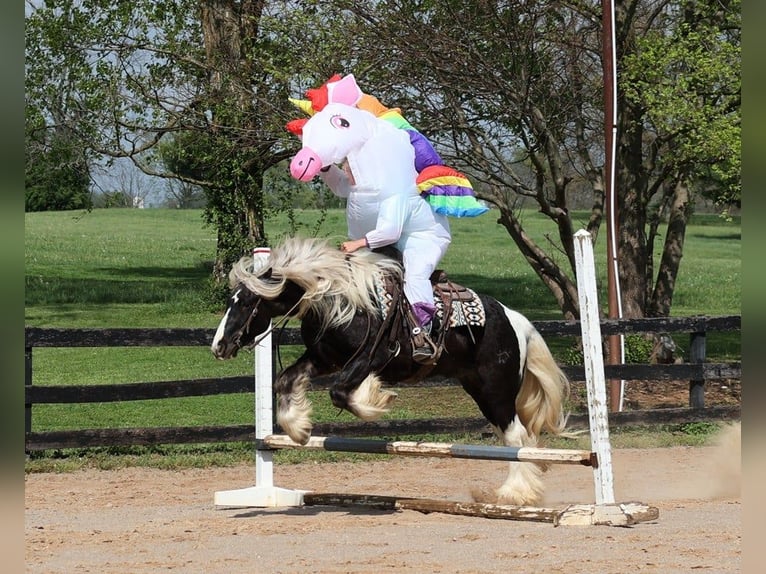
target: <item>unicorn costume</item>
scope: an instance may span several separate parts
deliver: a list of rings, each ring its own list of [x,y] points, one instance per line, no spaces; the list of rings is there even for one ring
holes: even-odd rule
[[[291,174],[297,179],[308,182],[317,174],[337,196],[347,199],[346,213],[349,238],[364,239],[371,249],[393,244],[402,254],[404,270],[404,292],[422,326],[431,321],[434,311],[433,293],[430,277],[449,246],[451,239],[448,220],[444,215],[437,214],[420,194],[416,182],[417,173],[414,161],[414,150],[406,133],[368,112],[345,104],[330,103],[302,126],[303,147],[291,162]],[[345,161],[353,178],[337,165]]]
[[[444,164],[441,158],[427,138],[416,129],[403,117],[399,108],[387,108],[376,97],[363,93],[352,74],[342,77],[336,74],[320,87],[307,90],[307,100],[289,99],[293,104],[310,116],[323,109],[329,103],[341,103],[354,106],[367,111],[406,133],[414,150],[414,160],[417,173],[416,183],[421,194],[429,203],[436,213],[453,217],[476,217],[488,211],[488,207],[477,201],[471,183],[464,174]],[[298,136],[307,120],[298,119],[288,122],[286,129]]]

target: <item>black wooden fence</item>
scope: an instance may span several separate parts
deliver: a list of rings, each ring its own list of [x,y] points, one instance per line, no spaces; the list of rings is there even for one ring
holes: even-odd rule
[[[112,402],[254,392],[253,376],[120,384],[50,386],[33,385],[33,349],[44,347],[124,347],[209,346],[215,332],[211,329],[66,329],[25,327],[25,450],[112,446],[233,442],[253,442],[255,437],[253,425],[102,429],[32,432],[32,406],[36,404]],[[741,362],[711,363],[706,361],[706,333],[713,331],[741,331],[741,316],[695,317],[680,318],[606,319],[601,321],[602,335],[650,333],[689,333],[689,356],[687,362],[679,364],[641,364],[605,365],[605,378],[637,381],[689,381],[689,408],[614,412],[609,414],[610,425],[681,423],[703,420],[727,420],[740,418],[740,406],[704,407],[704,384],[710,380],[741,380]],[[316,435],[373,436],[409,435],[452,432],[478,432],[488,427],[484,418],[445,418],[441,419],[380,421],[376,423],[317,423],[313,429]],[[539,321],[534,324],[544,337],[580,337],[580,323],[572,321]],[[280,334],[279,341],[282,345],[302,344],[298,329],[287,329]],[[572,382],[585,381],[584,366],[563,366],[564,370]],[[572,414],[568,425],[573,428],[588,428],[587,415]],[[448,379],[430,378],[418,386],[449,386],[457,383]],[[330,379],[319,379],[311,388],[320,389],[329,387]]]

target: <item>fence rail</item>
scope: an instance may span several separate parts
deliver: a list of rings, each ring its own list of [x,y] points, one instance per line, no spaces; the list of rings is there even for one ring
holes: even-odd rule
[[[34,404],[112,402],[254,392],[253,376],[116,384],[51,386],[33,385],[33,348],[60,347],[132,347],[209,346],[215,329],[70,329],[25,327],[25,451],[61,448],[254,441],[253,425],[156,428],[87,429],[60,431],[32,432],[32,408]],[[606,379],[657,381],[689,381],[689,408],[615,412],[609,414],[610,426],[691,422],[701,420],[728,420],[740,417],[740,406],[704,407],[704,383],[710,380],[741,379],[741,362],[714,363],[706,362],[706,333],[713,331],[741,331],[741,316],[695,317],[682,318],[606,319],[601,321],[602,335],[646,333],[688,333],[690,337],[689,362],[681,364],[644,364],[604,365]],[[316,423],[314,431],[321,435],[375,436],[457,432],[480,432],[487,427],[486,419],[477,418],[380,421],[376,423]],[[538,321],[534,325],[545,336],[580,336],[580,323],[573,321]],[[299,329],[285,329],[273,338],[275,345],[302,345]],[[573,382],[585,380],[584,367],[563,365],[563,369]],[[407,386],[450,386],[458,383],[447,378],[430,378],[422,382]],[[570,428],[587,428],[587,414],[570,416]],[[327,389],[332,381],[331,376],[314,380],[313,389]]]

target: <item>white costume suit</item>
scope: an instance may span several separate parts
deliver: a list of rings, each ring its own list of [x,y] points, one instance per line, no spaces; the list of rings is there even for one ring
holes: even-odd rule
[[[427,308],[433,311],[433,294],[430,277],[452,241],[447,217],[435,213],[425,199],[421,197],[416,185],[417,173],[414,166],[414,152],[406,132],[370,115],[376,134],[360,150],[352,152],[346,158],[354,180],[353,185],[344,170],[333,164],[319,175],[335,194],[347,200],[346,215],[350,240],[365,238],[371,249],[393,244],[402,253],[404,269],[404,291],[421,321],[431,319],[419,312],[417,303],[425,303]]]

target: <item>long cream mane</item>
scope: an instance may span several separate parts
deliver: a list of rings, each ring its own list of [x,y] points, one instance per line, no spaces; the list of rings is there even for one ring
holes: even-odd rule
[[[288,238],[273,249],[264,267],[253,272],[253,258],[248,256],[241,258],[232,268],[229,277],[232,288],[239,282],[264,299],[275,299],[282,293],[288,280],[298,285],[305,291],[298,308],[297,317],[301,318],[310,310],[319,315],[323,329],[340,326],[350,322],[358,310],[373,313],[381,313],[373,295],[382,276],[389,274],[401,281],[403,270],[397,261],[366,249],[359,250],[348,256],[335,247],[330,246],[327,240],[308,238]],[[271,277],[264,280],[259,277],[269,266],[272,270]]]

